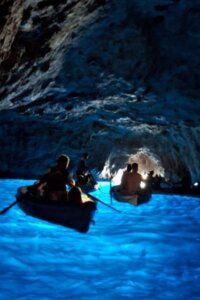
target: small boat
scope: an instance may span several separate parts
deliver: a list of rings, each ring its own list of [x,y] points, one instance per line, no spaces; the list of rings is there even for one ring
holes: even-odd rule
[[[151,198],[151,193],[143,192],[145,193],[135,194],[126,194],[118,191],[114,189],[112,191],[113,197],[117,200],[121,202],[127,202],[134,205],[139,205],[149,202]]]
[[[77,178],[76,182],[78,185],[83,191],[90,192],[100,189],[99,188],[98,182],[95,179],[91,172],[89,174],[85,175],[81,175],[77,176]]]
[[[59,201],[51,201],[40,196],[36,195],[29,190],[28,187],[22,187],[17,190],[16,198],[18,202],[18,206],[27,214],[40,219],[44,220],[67,227],[74,229],[82,233],[86,233],[89,229],[90,224],[93,220],[94,213],[96,209],[96,203],[90,198],[86,196],[87,199],[82,203],[77,205]]]

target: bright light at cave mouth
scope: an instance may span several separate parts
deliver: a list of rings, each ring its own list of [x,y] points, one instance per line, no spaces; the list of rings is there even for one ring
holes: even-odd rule
[[[112,181],[113,185],[119,185],[121,183],[121,179],[124,171],[124,169],[119,169],[116,175],[113,177]]]
[[[138,165],[138,171],[142,176],[143,180],[147,180],[149,172],[154,170],[154,176],[157,175],[164,177],[164,170],[159,160],[155,158],[153,154],[148,151],[148,149],[140,149],[137,153],[129,156],[127,160],[124,164],[124,168],[121,168],[117,169],[118,162],[122,161],[121,160],[121,157],[109,158],[106,162],[100,177],[104,179],[112,179],[113,186],[114,185],[119,185],[121,182],[121,180],[123,173],[126,169],[128,163],[132,164],[133,163],[137,163]],[[145,188],[146,184],[143,182],[141,184],[141,188]],[[115,161],[112,164],[111,161]]]
[[[148,178],[148,174],[147,173],[143,173],[141,174],[143,179],[146,180]]]

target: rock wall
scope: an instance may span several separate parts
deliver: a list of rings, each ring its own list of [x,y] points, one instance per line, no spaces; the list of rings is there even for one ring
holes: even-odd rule
[[[62,152],[68,153],[72,159],[72,169],[83,150],[91,153],[91,165],[101,172],[107,162],[112,170],[124,166],[130,156],[142,152],[155,159],[168,176],[179,176],[183,168],[188,168],[194,180],[200,178],[199,151],[199,113],[200,109],[198,101],[199,89],[199,53],[200,33],[199,20],[200,10],[197,0],[192,0],[112,1],[102,0],[64,1],[2,0],[0,6],[0,126],[1,153],[0,172],[7,176],[32,177],[37,176]]]

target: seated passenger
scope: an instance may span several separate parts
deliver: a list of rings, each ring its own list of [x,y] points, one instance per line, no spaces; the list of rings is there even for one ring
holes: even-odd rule
[[[71,188],[68,193],[68,202],[71,204],[77,205],[82,203],[81,190],[79,187],[75,186]]]
[[[146,189],[149,191],[153,191],[151,190],[155,187],[154,186],[155,179],[153,175],[154,175],[154,171],[153,170],[149,172],[148,175],[146,182],[146,186],[147,184]]]
[[[155,175],[154,180],[154,185],[153,183],[155,191],[157,188],[159,190],[161,187],[162,181],[163,183],[163,178],[159,175]]]
[[[113,187],[112,190],[126,194],[135,194],[140,191],[140,184],[142,180],[142,176],[137,172],[138,170],[138,164],[136,163],[131,164],[133,165],[128,164],[127,166],[127,170],[123,173],[122,177],[121,184],[118,186]]]
[[[72,186],[74,185],[74,181],[70,178],[68,168],[70,160],[68,156],[64,155],[61,155],[57,160],[57,165],[50,168],[50,170],[42,176],[38,183],[36,184],[38,188],[39,189],[44,191],[44,196],[49,199],[52,200],[67,200],[67,196],[66,185]]]
[[[123,191],[126,192],[128,188],[128,185],[129,177],[131,177],[132,166],[131,164],[127,164],[127,168],[124,172],[122,176],[120,187],[120,191],[123,192]]]
[[[140,191],[140,184],[142,180],[142,176],[138,173],[138,165],[137,163],[133,163],[132,165],[132,169],[131,176],[129,176],[127,183],[127,192],[133,194],[131,193],[135,194]]]

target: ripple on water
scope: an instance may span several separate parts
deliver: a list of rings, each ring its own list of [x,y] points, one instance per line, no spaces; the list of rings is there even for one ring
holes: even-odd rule
[[[98,203],[98,209],[95,216],[95,225],[91,225],[89,232],[85,234],[81,234],[75,231],[27,216],[16,206],[0,217],[1,230],[0,243],[0,253],[1,287],[0,300],[21,299],[19,300],[36,299],[44,300],[51,299],[107,299],[111,300],[126,299],[164,299],[195,300],[200,299],[199,285],[200,279],[200,236],[199,232],[200,214],[200,199],[185,197],[153,195],[152,200],[147,204],[135,207],[125,203],[120,203],[109,197],[109,183],[103,182],[100,191],[95,192],[95,196],[118,209],[121,213],[116,212],[110,208]],[[0,180],[0,209],[14,201],[17,187],[33,183],[32,181],[16,180]]]

